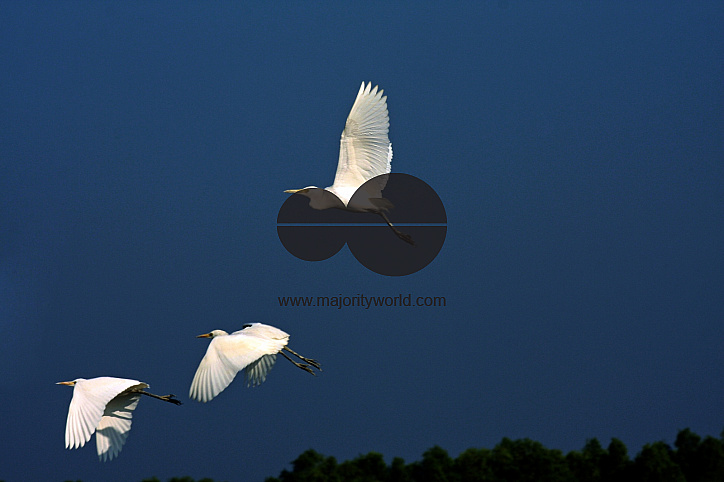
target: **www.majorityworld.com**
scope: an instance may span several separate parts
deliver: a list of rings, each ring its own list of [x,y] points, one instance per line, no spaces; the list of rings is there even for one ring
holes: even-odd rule
[[[279,305],[283,307],[331,307],[339,309],[346,307],[359,307],[367,309],[374,307],[446,307],[446,298],[443,296],[413,296],[412,294],[392,296],[366,296],[362,294],[358,294],[353,296],[344,296],[340,294],[337,296],[282,296],[278,297]]]

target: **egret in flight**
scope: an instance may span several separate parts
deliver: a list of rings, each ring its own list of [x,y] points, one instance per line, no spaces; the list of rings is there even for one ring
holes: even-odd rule
[[[245,324],[241,330],[229,334],[222,330],[214,330],[206,334],[198,335],[197,338],[212,338],[207,350],[196,372],[190,388],[189,396],[201,402],[208,402],[229,386],[239,371],[244,370],[248,386],[257,386],[264,382],[276,359],[276,354],[280,353],[296,366],[314,375],[313,367],[321,370],[320,364],[316,361],[299,355],[287,346],[290,335],[275,327],[259,323]],[[306,363],[296,362],[284,352],[289,352]]]
[[[389,125],[389,118],[386,100],[382,90],[363,82],[349,114],[341,137],[339,159],[333,185],[323,189],[313,186],[283,191],[304,195],[310,199],[309,205],[314,209],[321,210],[336,208],[354,212],[370,212],[379,214],[398,237],[408,243],[414,245],[412,237],[400,231],[392,224],[385,213],[394,206],[390,201],[381,196],[391,170],[392,148],[388,137]],[[366,188],[353,198],[353,196],[364,183]],[[374,178],[378,178],[369,183],[365,183]]]
[[[90,439],[93,433],[96,433],[97,452],[100,460],[111,460],[119,454],[131,428],[132,414],[142,394],[178,405],[182,403],[172,395],[160,396],[143,391],[150,386],[137,380],[108,377],[100,377],[90,379],[79,378],[72,381],[58,382],[57,384],[74,387],[68,413],[65,434],[65,445],[68,449],[83,447]]]

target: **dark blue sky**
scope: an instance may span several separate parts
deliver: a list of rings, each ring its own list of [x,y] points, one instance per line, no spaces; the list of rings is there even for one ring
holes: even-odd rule
[[[440,6],[435,3],[278,3],[248,6],[230,2],[0,2],[0,335],[4,341],[0,353],[0,480],[125,481],[186,475],[231,480],[258,480],[276,474],[308,447],[342,460],[372,451],[413,461],[436,443],[455,455],[469,447],[492,447],[503,437],[529,437],[565,451],[581,448],[589,437],[622,439],[634,455],[644,443],[672,439],[685,426],[703,435],[718,435],[724,427],[724,38],[722,2],[541,2],[509,0]],[[406,277],[385,277],[363,269],[346,248],[327,262],[306,263],[289,254],[277,239],[276,217],[289,188],[332,184],[343,124],[362,80],[381,85],[388,96],[395,171],[411,174],[432,185],[447,207],[448,237],[438,257],[422,271]],[[253,320],[275,325],[291,334],[291,348],[323,362],[323,373],[315,379],[280,358],[264,385],[249,390],[239,381],[206,405],[187,400],[189,384],[208,343],[194,336],[217,328],[232,331]],[[180,408],[145,398],[138,407],[130,436],[118,460],[99,464],[93,443],[82,450],[65,451],[63,433],[71,390],[54,382],[107,375],[150,382],[154,393],[175,393],[186,403]],[[447,306],[434,308],[280,308],[278,296],[392,296],[445,296]]]

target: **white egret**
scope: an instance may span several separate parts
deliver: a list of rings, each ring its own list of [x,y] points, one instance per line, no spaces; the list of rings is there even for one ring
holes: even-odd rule
[[[245,324],[241,330],[229,334],[222,330],[214,330],[206,334],[198,335],[197,338],[212,338],[207,350],[196,372],[190,388],[189,396],[201,402],[208,402],[229,386],[239,371],[244,370],[248,386],[257,386],[264,382],[276,359],[276,354],[280,353],[296,366],[314,375],[310,365],[321,370],[320,364],[316,361],[299,355],[287,346],[290,335],[275,327],[259,323]],[[302,364],[291,359],[283,350],[288,351],[306,363]]]
[[[414,241],[409,235],[401,232],[391,223],[385,213],[394,206],[390,201],[382,197],[382,192],[387,182],[387,175],[391,170],[392,148],[388,137],[389,127],[389,118],[386,100],[382,90],[362,82],[359,92],[349,114],[341,137],[339,158],[333,185],[323,189],[313,186],[297,189],[285,190],[286,193],[297,193],[310,198],[310,207],[317,210],[336,208],[356,212],[372,212],[380,215],[399,238],[413,245]],[[363,193],[353,196],[363,184],[376,177],[375,181],[366,185]]]
[[[131,426],[132,413],[139,401],[141,394],[179,405],[180,401],[175,399],[173,395],[160,396],[143,391],[150,386],[137,380],[108,377],[99,377],[90,379],[79,378],[72,381],[58,382],[57,384],[74,387],[68,413],[65,434],[65,448],[79,448],[84,446],[95,431],[96,437],[97,452],[100,460],[111,460],[119,454],[128,436]]]

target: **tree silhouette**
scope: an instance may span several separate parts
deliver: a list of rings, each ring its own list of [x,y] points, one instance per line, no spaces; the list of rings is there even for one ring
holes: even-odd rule
[[[312,449],[309,449],[301,454],[297,459],[292,462],[292,471],[283,470],[280,474],[279,478],[267,478],[266,481],[271,482],[342,482],[342,480],[337,473],[337,463],[335,457],[326,457]]]
[[[613,438],[605,449],[597,438],[588,439],[580,451],[572,451],[565,455],[559,450],[545,448],[541,443],[528,439],[512,440],[504,437],[494,448],[469,448],[453,459],[442,447],[434,446],[423,453],[421,460],[406,465],[403,459],[396,457],[388,467],[381,454],[374,452],[337,464],[333,457],[326,457],[312,450],[302,453],[292,464],[292,471],[283,470],[278,478],[268,478],[266,482],[324,482],[328,481],[377,482],[506,482],[546,481],[553,482],[637,482],[641,481],[682,482],[724,482],[724,431],[719,439],[709,436],[703,439],[686,428],[679,432],[673,449],[663,441],[645,445],[633,461],[629,458],[627,448],[621,440]]]
[[[687,428],[678,433],[675,443],[676,451],[673,459],[679,466],[687,482],[711,482],[724,480],[724,445],[721,440],[708,436],[702,441],[700,437]]]
[[[484,448],[469,448],[460,454],[455,461],[455,471],[458,475],[460,482],[474,482],[494,480],[493,470],[490,464],[491,451]]]
[[[673,460],[671,448],[663,442],[656,442],[644,446],[641,452],[636,458],[634,465],[634,472],[636,476],[636,480],[643,482],[686,482],[686,479],[679,465]]]

